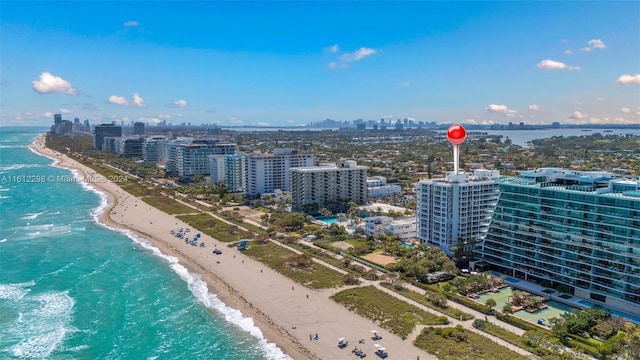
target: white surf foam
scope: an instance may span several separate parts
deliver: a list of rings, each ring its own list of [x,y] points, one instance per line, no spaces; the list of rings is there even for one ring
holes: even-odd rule
[[[11,288],[21,290],[21,295],[16,290],[15,295],[11,300],[16,300],[15,307],[20,310],[18,319],[4,329],[3,334],[13,345],[8,350],[14,356],[20,358],[39,359],[48,358],[50,354],[60,346],[68,332],[74,330],[71,326],[73,309],[75,303],[74,299],[69,296],[68,291],[56,292],[48,292],[35,295],[30,294],[28,287],[35,285],[33,281],[28,283],[18,284],[3,284],[5,288]]]
[[[35,285],[34,281],[29,281],[31,282],[12,284],[0,284],[0,299],[9,300],[19,300],[23,298],[30,291],[29,287]]]
[[[17,170],[21,169],[28,168],[40,167],[42,165],[34,164],[13,164],[15,165],[4,166],[0,166],[0,171],[8,171]]]
[[[7,241],[7,239],[5,238],[1,240],[0,239],[0,243],[3,243]]]
[[[47,212],[45,211],[46,212],[32,213],[27,213],[25,216],[21,217],[21,219],[26,220],[33,220],[37,218],[38,216],[43,214]]]
[[[276,344],[268,342],[264,337],[263,333],[254,323],[252,318],[246,317],[238,310],[228,306],[219,299],[215,294],[209,293],[206,282],[202,280],[200,274],[190,273],[187,268],[180,264],[176,257],[165,255],[157,248],[151,245],[148,240],[139,238],[129,230],[117,229],[101,224],[111,230],[117,231],[127,236],[153,254],[163,259],[169,263],[170,268],[186,282],[193,295],[206,307],[217,311],[223,315],[226,321],[237,326],[259,340],[260,345],[264,354],[268,359],[279,360],[291,360]]]

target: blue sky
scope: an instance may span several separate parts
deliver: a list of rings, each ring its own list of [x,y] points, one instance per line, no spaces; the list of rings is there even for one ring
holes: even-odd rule
[[[640,2],[517,1],[505,2],[360,2],[190,2],[148,1],[126,2],[17,2],[1,1],[0,5],[1,125],[50,124],[54,113],[62,113],[64,118],[89,119],[92,123],[132,121],[232,125],[299,125],[330,118],[335,120],[412,118],[419,121],[478,123],[640,123]]]

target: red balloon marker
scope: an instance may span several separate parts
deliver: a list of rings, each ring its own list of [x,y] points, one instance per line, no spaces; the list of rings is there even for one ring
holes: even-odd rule
[[[447,131],[447,138],[450,143],[454,145],[458,145],[462,143],[466,138],[466,131],[463,126],[455,124],[449,127]]]
[[[466,131],[463,126],[456,124],[449,126],[446,134],[448,141],[453,145],[454,167],[454,174],[458,176],[459,170],[459,145],[465,141],[466,137]]]

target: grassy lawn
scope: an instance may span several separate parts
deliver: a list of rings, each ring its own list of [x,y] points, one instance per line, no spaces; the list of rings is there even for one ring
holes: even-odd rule
[[[195,215],[184,215],[178,216],[179,219],[184,221],[201,232],[211,236],[218,240],[226,242],[233,242],[238,240],[252,237],[252,234],[245,231],[233,225],[230,225],[207,214],[197,214]]]
[[[196,212],[197,211],[180,203],[173,199],[166,196],[161,195],[157,196],[142,197],[142,200],[146,203],[160,210],[169,214],[180,214]]]
[[[425,328],[414,342],[414,345],[430,353],[435,355],[442,360],[493,360],[498,359],[521,360],[527,360],[527,358],[518,354],[511,350],[470,331],[464,329],[460,326],[454,328],[450,327],[446,328]]]
[[[305,269],[291,267],[288,262],[291,258],[300,256],[276,244],[270,242],[264,245],[251,242],[249,247],[244,253],[264,263],[271,268],[299,283],[310,288],[316,289],[337,287],[343,284],[342,279],[342,274],[316,263],[312,263],[312,265]]]
[[[418,324],[433,325],[447,323],[446,317],[438,317],[407,303],[372,286],[344,290],[332,296],[332,299],[339,303],[343,304],[346,308],[374,321],[382,327],[390,331],[395,334],[405,337],[409,335]]]
[[[462,317],[462,320],[469,320],[474,318],[472,314],[465,313],[457,309],[452,308],[448,306],[440,306],[435,304],[424,296],[414,291],[404,288],[400,290],[396,289],[393,285],[386,283],[381,283],[381,285],[402,295],[421,304],[440,312],[450,316],[458,320]]]

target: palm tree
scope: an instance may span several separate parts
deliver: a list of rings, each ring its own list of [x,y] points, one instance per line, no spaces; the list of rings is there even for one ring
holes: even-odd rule
[[[494,308],[497,304],[495,300],[492,298],[490,298],[486,300],[485,305],[489,307],[490,309]]]

